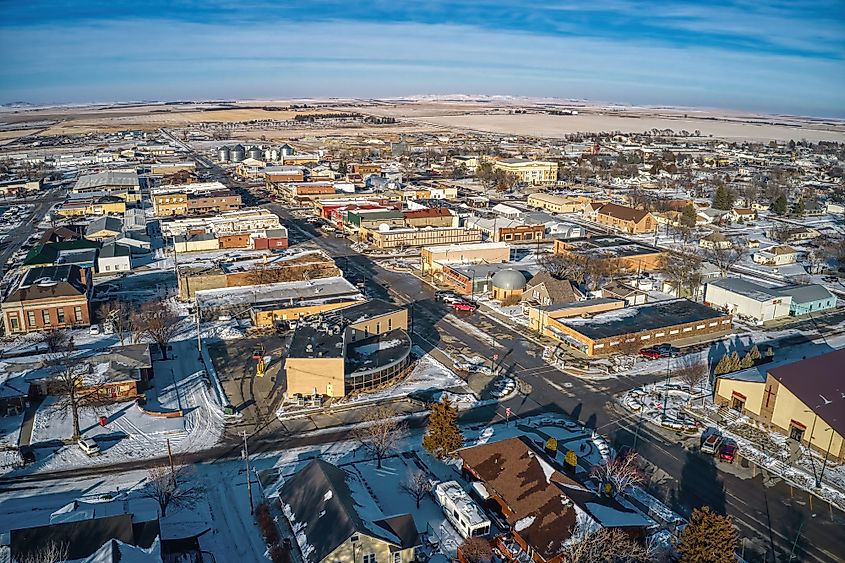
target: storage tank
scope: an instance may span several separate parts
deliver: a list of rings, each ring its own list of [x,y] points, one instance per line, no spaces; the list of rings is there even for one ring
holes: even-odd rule
[[[257,146],[253,146],[249,148],[246,154],[248,158],[259,160],[263,159],[263,150]]]
[[[231,152],[228,146],[224,146],[218,149],[218,162],[228,162],[231,157]]]
[[[235,163],[242,162],[245,158],[245,150],[242,145],[238,144],[231,149],[230,154],[230,161]]]

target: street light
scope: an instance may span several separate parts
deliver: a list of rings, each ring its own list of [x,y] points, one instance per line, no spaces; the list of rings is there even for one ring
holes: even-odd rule
[[[816,488],[820,488],[826,466],[827,461],[832,443],[832,441],[834,434],[832,427],[828,426],[825,430],[825,432],[830,431],[830,437],[828,446],[826,450],[824,459],[822,467],[816,484]]]

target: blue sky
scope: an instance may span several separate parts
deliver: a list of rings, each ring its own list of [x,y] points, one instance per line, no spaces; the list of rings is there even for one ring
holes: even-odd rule
[[[645,2],[636,0],[584,1],[433,0],[273,2],[269,1],[74,1],[0,0],[0,101],[61,102],[333,96],[379,97],[455,93],[548,96],[634,104],[710,107],[845,118],[845,1],[779,1]]]

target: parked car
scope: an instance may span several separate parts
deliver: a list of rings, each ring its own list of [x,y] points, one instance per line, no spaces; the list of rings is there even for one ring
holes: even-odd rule
[[[701,446],[701,452],[708,455],[713,455],[717,453],[721,444],[723,439],[720,434],[713,433],[707,436],[704,440]]]
[[[654,348],[646,348],[640,350],[639,355],[645,357],[649,359],[658,359],[662,357],[660,352]]]
[[[93,439],[89,438],[82,438],[78,441],[78,445],[83,452],[90,456],[97,455],[100,453],[99,447]]]
[[[457,311],[467,311],[471,312],[476,310],[478,308],[475,304],[465,301],[457,301],[452,303],[452,308]]]
[[[99,325],[94,324],[89,327],[89,334],[92,335],[99,335],[100,333],[100,329]]]
[[[719,448],[719,461],[725,461],[729,463],[733,463],[735,458],[738,451],[738,445],[732,441],[725,441]]]
[[[434,295],[435,300],[439,301],[448,302],[454,302],[461,299],[458,295],[451,291],[437,291]]]
[[[681,354],[681,350],[678,348],[669,344],[661,344],[654,347],[654,349],[661,354],[661,357],[676,357]]]

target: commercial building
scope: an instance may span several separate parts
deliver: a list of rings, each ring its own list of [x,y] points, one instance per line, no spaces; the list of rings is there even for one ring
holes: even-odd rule
[[[381,300],[373,300],[302,319],[297,325],[285,361],[285,370],[288,395],[297,395],[339,397],[392,383],[404,375],[411,362],[411,341],[407,332],[408,315],[406,310]]]
[[[843,394],[842,377],[845,354],[845,348],[795,362],[776,365],[766,364],[717,377],[715,384],[715,400],[717,404],[734,410],[771,429],[779,432],[829,458],[834,462],[845,462],[845,398]]]
[[[482,234],[480,230],[458,227],[428,227],[423,229],[405,228],[390,229],[385,231],[363,229],[359,234],[362,240],[380,249],[385,249],[427,246],[451,244],[481,242]]]
[[[459,222],[458,216],[446,208],[431,208],[429,209],[422,209],[411,211],[403,211],[402,214],[404,218],[405,225],[412,228],[435,227],[457,227]]]
[[[73,194],[100,193],[119,197],[128,202],[140,202],[140,181],[136,171],[106,171],[99,173],[81,176],[71,190]]]
[[[546,334],[563,344],[589,356],[610,354],[627,349],[629,345],[645,347],[687,338],[724,333],[732,328],[731,316],[701,304],[685,299],[677,299],[636,306],[600,313],[588,318],[547,319]]]
[[[106,274],[123,273],[131,271],[131,252],[129,247],[112,242],[104,245],[101,249],[97,261],[97,272],[101,274]]]
[[[219,182],[205,182],[166,186],[151,190],[151,198],[155,216],[173,216],[198,215],[236,210],[240,208],[242,204],[241,197]]]
[[[546,228],[544,224],[526,224],[522,219],[492,218],[474,216],[467,219],[465,223],[467,227],[480,230],[491,240],[495,242],[508,242],[517,243],[542,241],[545,237]]]
[[[660,270],[664,265],[665,253],[656,247],[615,235],[601,235],[596,236],[554,241],[554,253],[576,259],[582,258],[587,259],[601,260],[607,268],[631,272],[651,272]]]
[[[191,217],[162,220],[161,225],[162,232],[168,236],[185,233],[189,231],[201,229],[215,233],[219,235],[235,233],[252,232],[268,229],[278,229],[282,227],[279,217],[268,209],[260,208],[246,208],[235,211],[223,212],[216,216],[204,217]]]
[[[55,208],[55,213],[65,217],[73,217],[89,215],[123,215],[126,211],[126,201],[120,197],[108,195],[104,195],[92,197],[86,196],[80,197],[73,197],[69,199]]]
[[[118,236],[122,232],[123,226],[123,222],[122,218],[110,216],[101,216],[91,222],[85,229],[85,238],[94,241],[100,241]]]
[[[518,158],[513,158],[495,161],[493,165],[494,170],[500,170],[515,175],[521,183],[534,184],[557,182],[558,166],[557,162],[541,161],[536,161]]]
[[[423,274],[437,274],[443,270],[443,265],[450,264],[478,264],[483,263],[490,264],[507,262],[510,258],[510,245],[499,242],[493,243],[455,244],[421,248],[421,270]]]
[[[707,283],[705,290],[705,304],[722,309],[741,319],[761,323],[779,319],[789,316],[798,316],[833,309],[837,302],[836,297],[823,286],[815,284],[794,284],[772,287],[737,278],[723,278]]]
[[[581,214],[587,205],[593,202],[602,203],[607,203],[607,201],[594,200],[585,196],[562,196],[540,192],[531,194],[527,197],[527,204],[531,207],[542,209],[549,212],[556,213],[576,213]]]
[[[76,265],[62,265],[33,267],[26,271],[5,298],[0,307],[2,311],[5,334],[10,335],[77,326],[86,326],[90,324],[89,301],[93,285],[86,270]]]
[[[549,326],[551,320],[594,315],[600,313],[625,308],[625,300],[606,298],[597,298],[557,304],[543,305],[534,304],[530,300],[523,303],[523,310],[528,318],[528,325],[530,329],[546,336],[553,336]],[[524,298],[531,295],[526,292]]]

